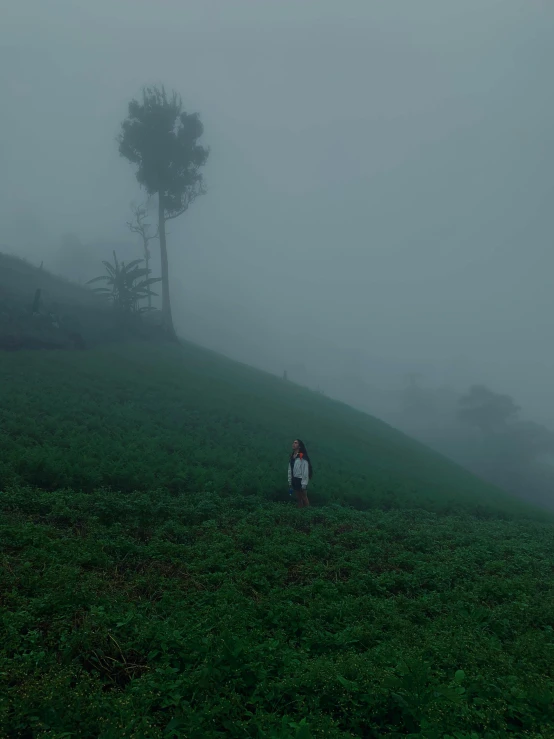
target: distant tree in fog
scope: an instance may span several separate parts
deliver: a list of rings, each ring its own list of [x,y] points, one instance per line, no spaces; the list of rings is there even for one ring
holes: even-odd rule
[[[496,393],[483,385],[473,385],[467,394],[460,398],[459,403],[458,417],[462,422],[478,428],[484,433],[490,433],[504,429],[510,421],[514,421],[517,417],[520,409],[510,396]]]
[[[210,151],[197,143],[203,132],[203,126],[197,113],[189,114],[183,111],[181,97],[174,91],[169,96],[163,86],[144,88],[141,102],[133,99],[129,104],[127,117],[123,122],[118,142],[120,154],[137,166],[136,178],[149,195],[158,195],[158,229],[160,245],[162,280],[162,326],[169,338],[175,338],[169,292],[169,273],[166,236],[166,221],[175,218],[184,213],[196,198],[206,192],[201,170],[206,163]]]

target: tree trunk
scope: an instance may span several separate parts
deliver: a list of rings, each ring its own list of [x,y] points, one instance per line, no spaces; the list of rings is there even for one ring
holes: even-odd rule
[[[167,337],[173,340],[177,339],[172,319],[169,289],[169,281],[168,262],[165,227],[165,211],[162,193],[158,193],[159,206],[158,211],[159,240],[160,242],[161,262],[162,292],[162,328]]]
[[[150,262],[150,252],[148,246],[148,240],[143,236],[144,243],[144,247],[146,272],[146,278],[149,279],[150,277],[150,270],[149,266]],[[149,287],[149,293],[147,299],[148,309],[151,310],[152,306],[152,297],[150,293],[151,287]]]

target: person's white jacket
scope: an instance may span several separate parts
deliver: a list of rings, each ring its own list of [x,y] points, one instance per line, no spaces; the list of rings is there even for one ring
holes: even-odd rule
[[[292,484],[292,477],[301,478],[302,489],[306,490],[309,483],[309,464],[300,453],[295,459],[293,471],[291,473],[291,465],[289,460],[288,469],[288,480],[289,488]]]

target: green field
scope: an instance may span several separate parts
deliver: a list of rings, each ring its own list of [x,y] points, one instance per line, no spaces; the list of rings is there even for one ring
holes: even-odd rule
[[[0,737],[276,737],[412,737],[465,739],[554,736],[554,528],[551,516],[513,499],[377,420],[309,391],[189,345],[164,347],[139,344],[77,352],[0,352]],[[285,474],[290,442],[298,435],[306,441],[315,466],[310,510],[297,511],[289,502]]]

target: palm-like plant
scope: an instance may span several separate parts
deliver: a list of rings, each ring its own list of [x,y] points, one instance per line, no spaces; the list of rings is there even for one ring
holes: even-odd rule
[[[105,287],[94,287],[92,291],[108,296],[115,307],[123,313],[140,313],[150,310],[150,306],[141,306],[140,301],[157,294],[149,289],[152,284],[159,282],[161,278],[148,278],[149,269],[138,267],[145,260],[139,259],[133,260],[127,264],[123,262],[119,263],[115,251],[113,251],[114,263],[103,261],[107,274],[94,278],[86,284],[90,284],[102,281],[106,283]]]

